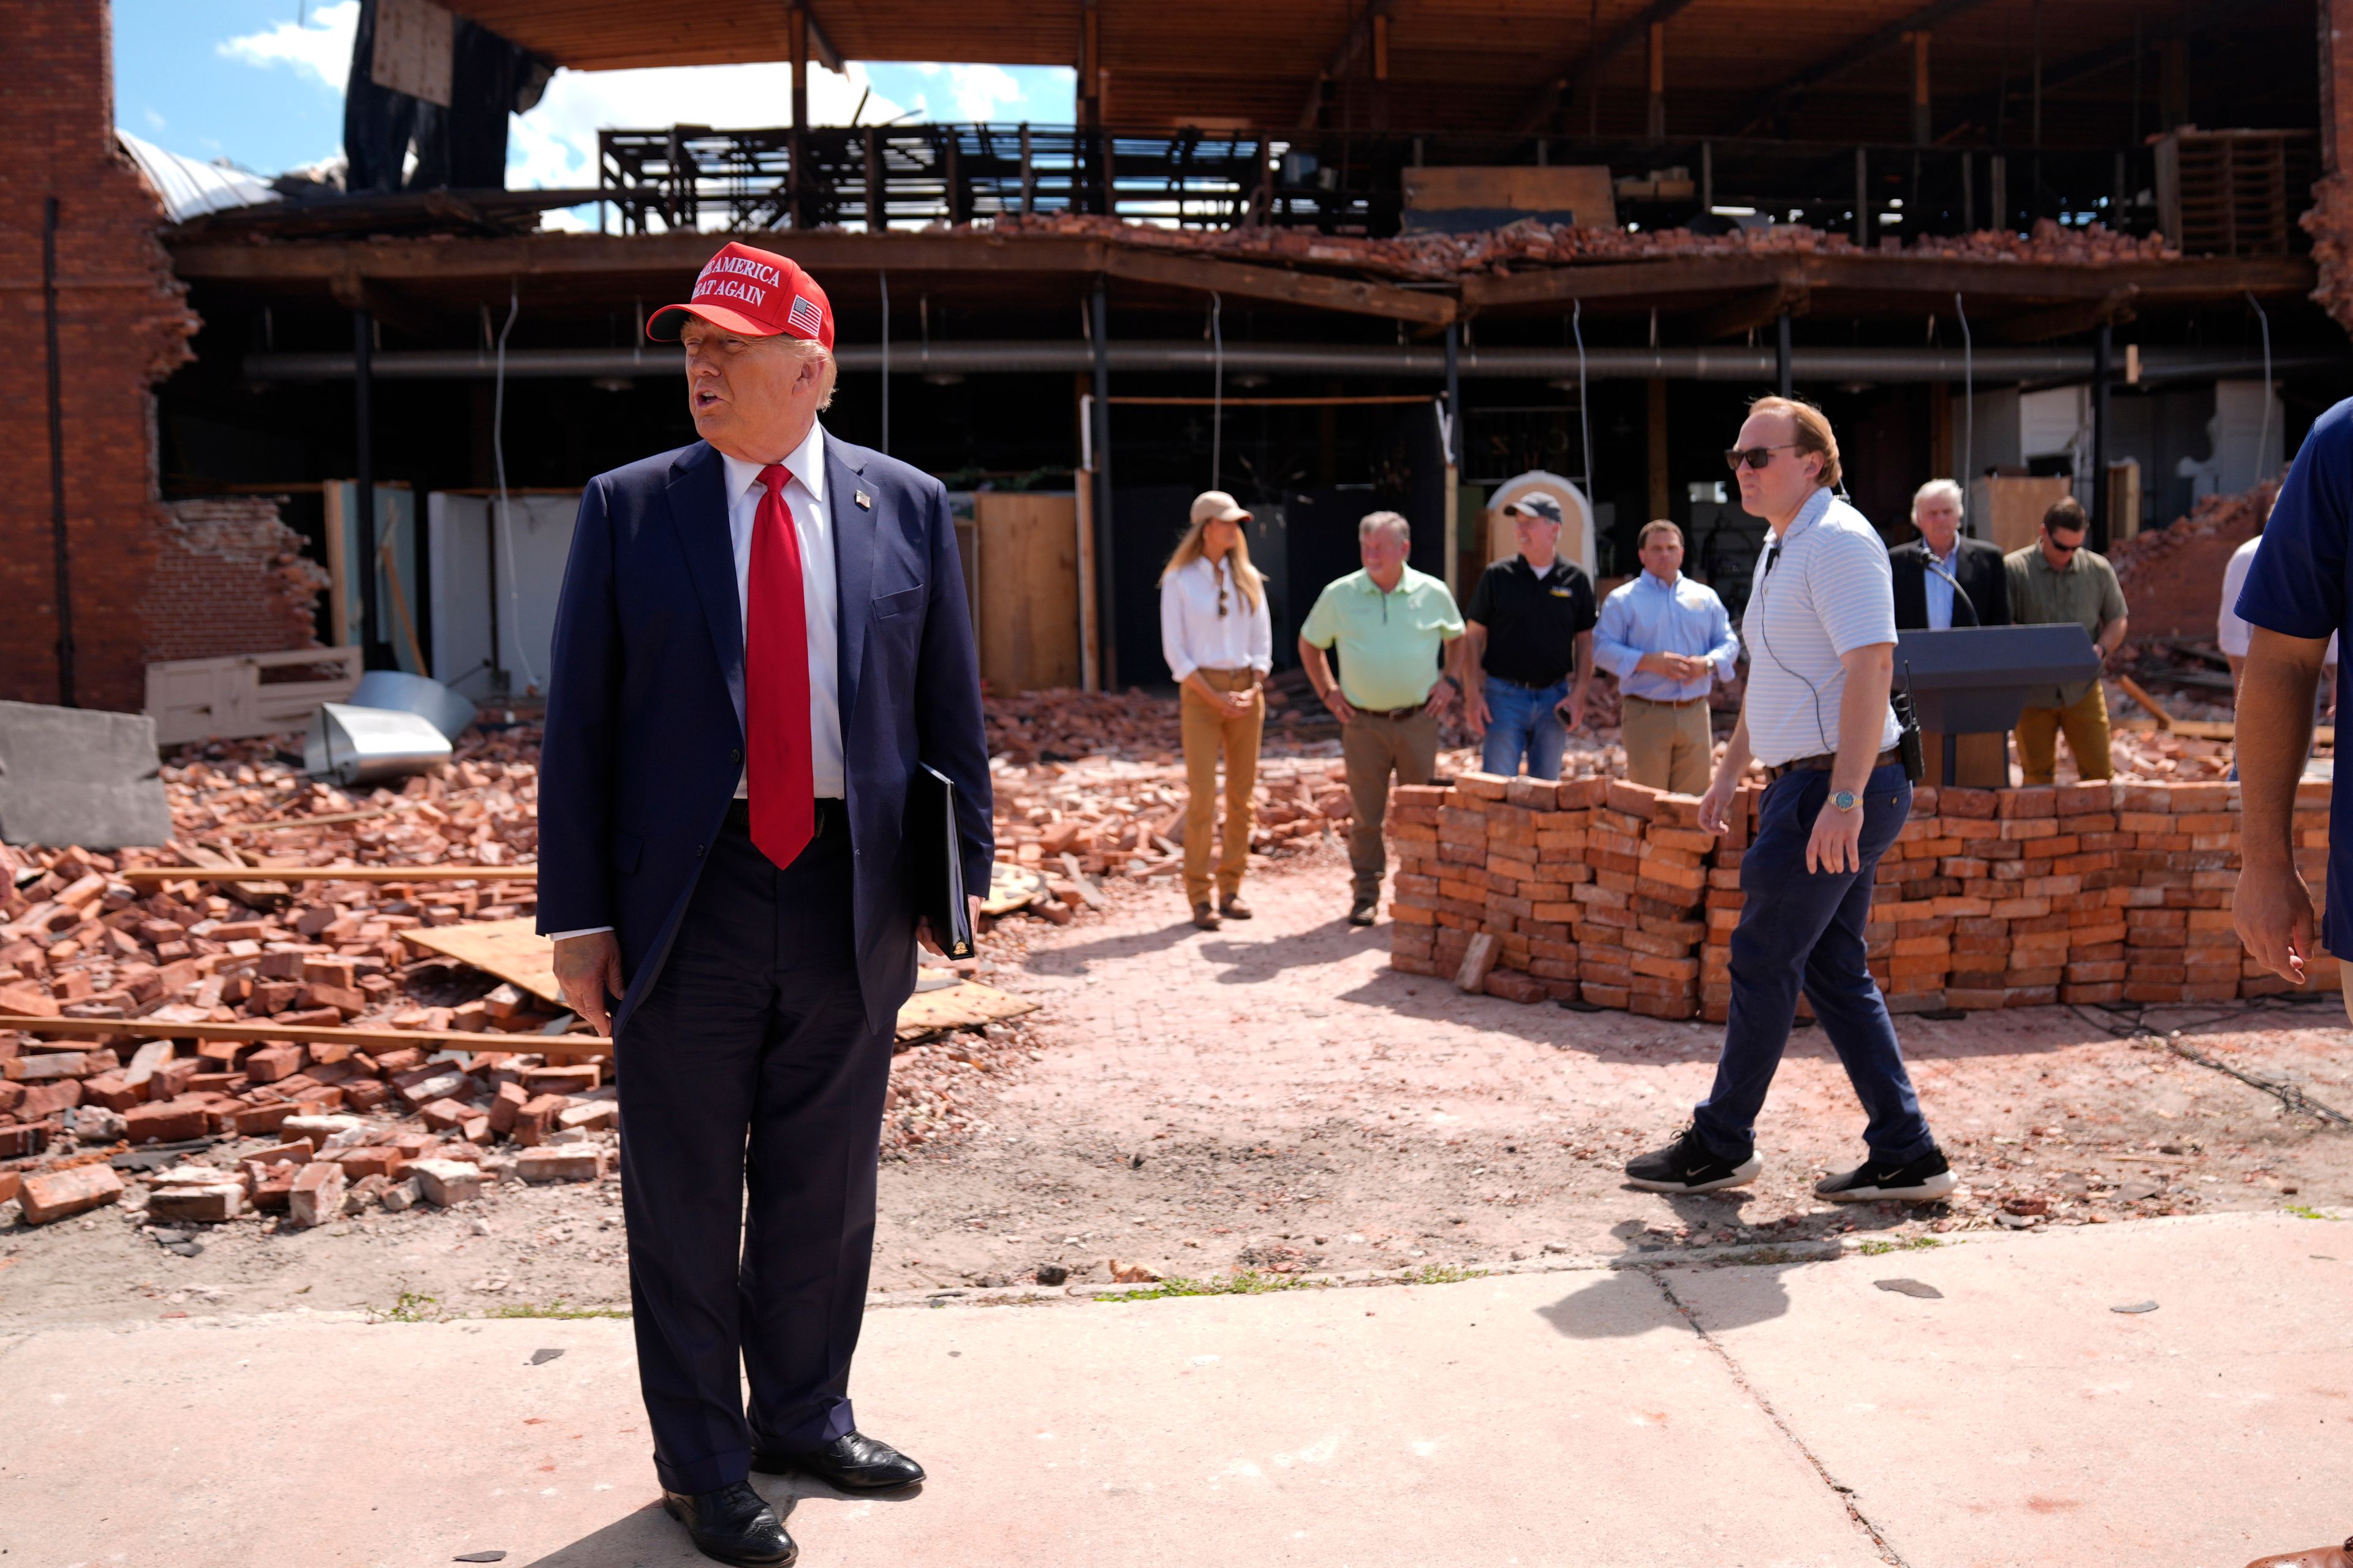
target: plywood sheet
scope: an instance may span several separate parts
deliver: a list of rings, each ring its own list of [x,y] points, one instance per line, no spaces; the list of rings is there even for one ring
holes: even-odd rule
[[[1973,486],[1972,509],[1977,525],[2005,553],[2027,547],[2038,539],[2043,514],[2058,500],[2073,493],[2073,481],[2066,477],[1992,476],[1978,479]]]
[[[1489,167],[1434,167],[1404,170],[1402,175],[1405,204],[1409,213],[1476,212],[1481,214],[1542,215],[1558,221],[1567,214],[1581,226],[1607,227],[1615,225],[1615,191],[1606,164]]]
[[[1069,492],[981,492],[974,500],[977,537],[976,602],[982,674],[994,691],[1013,691],[1081,685],[1080,598],[1076,496]]]
[[[564,1005],[553,973],[551,941],[533,932],[533,921],[527,917],[506,921],[469,922],[445,927],[416,928],[403,933],[407,941],[491,973],[559,1006]],[[1035,1003],[969,980],[956,985],[912,996],[899,1010],[896,1034],[902,1041],[944,1029],[971,1026],[1021,1016],[1038,1008]]]

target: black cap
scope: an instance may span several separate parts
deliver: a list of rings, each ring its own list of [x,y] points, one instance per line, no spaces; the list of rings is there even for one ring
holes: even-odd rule
[[[1530,515],[1560,525],[1564,521],[1562,510],[1557,501],[1548,495],[1541,493],[1531,493],[1516,499],[1501,509],[1505,515],[1521,514]]]

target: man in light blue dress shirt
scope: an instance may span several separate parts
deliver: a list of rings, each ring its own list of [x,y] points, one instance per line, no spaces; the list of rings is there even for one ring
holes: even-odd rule
[[[1622,742],[1630,782],[1694,796],[1706,790],[1715,758],[1707,698],[1713,680],[1732,679],[1740,646],[1722,601],[1713,590],[1681,574],[1684,543],[1678,525],[1662,519],[1646,523],[1637,540],[1643,572],[1608,595],[1594,637],[1595,662],[1619,678],[1622,700]]]

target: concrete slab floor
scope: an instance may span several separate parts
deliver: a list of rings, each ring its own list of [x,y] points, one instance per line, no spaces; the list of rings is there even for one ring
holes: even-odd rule
[[[1005,1565],[1170,1556],[1281,1564],[1909,1564],[1909,1568],[2074,1562],[2201,1568],[2342,1536],[2353,1479],[2353,1225],[2239,1215],[2012,1237],[1808,1265],[1511,1275],[1442,1285],[1095,1304],[870,1312],[856,1387],[863,1424],[923,1458],[936,1478],[915,1496],[860,1500],[763,1477],[813,1565]],[[503,1320],[408,1323],[283,1315],[32,1328],[0,1321],[0,1561],[42,1567],[125,1563],[234,1568],[270,1563],[400,1568],[501,1549],[509,1563],[586,1568],[699,1563],[655,1500],[627,1321]],[[1897,1278],[1936,1289],[1937,1300],[1875,1289]]]
[[[913,1310],[870,1314],[857,1385],[862,1423],[915,1453],[936,1477],[916,1498],[858,1500],[763,1478],[813,1564],[1017,1564],[1177,1559],[1290,1564],[1874,1564],[1872,1544],[1658,1289],[1636,1278],[1567,1333],[1542,1310],[1562,1292],[1560,1277],[1517,1277],[1438,1286],[1042,1308]],[[45,1329],[0,1360],[13,1414],[0,1437],[0,1545],[9,1564],[151,1563],[183,1568],[427,1564],[484,1548],[553,1568],[699,1563],[655,1500],[627,1322],[540,1321],[399,1324],[273,1319],[227,1324]],[[1741,1497],[1736,1511],[1691,1509],[1703,1497]]]
[[[1661,1271],[1658,1278],[1870,1520],[1914,1568],[2093,1563],[2236,1566],[2262,1554],[2342,1541],[2353,1529],[2353,1225],[2283,1215],[2177,1218],[1846,1259],[1831,1267]],[[1911,1281],[1942,1292],[1941,1299],[1880,1288],[1880,1281]]]

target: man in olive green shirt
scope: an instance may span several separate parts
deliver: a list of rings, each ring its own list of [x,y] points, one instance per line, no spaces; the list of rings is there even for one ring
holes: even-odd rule
[[[1439,720],[1455,693],[1451,679],[1440,679],[1445,645],[1463,636],[1464,624],[1445,584],[1407,566],[1411,525],[1397,512],[1380,511],[1365,516],[1358,527],[1362,569],[1324,587],[1301,629],[1300,658],[1320,698],[1342,723],[1345,773],[1353,804],[1350,846],[1354,889],[1349,921],[1356,926],[1374,923],[1386,869],[1384,823],[1391,775],[1405,785],[1428,784],[1435,768]],[[1336,646],[1341,662],[1335,681],[1324,654]]]
[[[2010,602],[2015,625],[2080,623],[2104,659],[2120,645],[2127,630],[2126,605],[2112,565],[2104,556],[2083,547],[2087,515],[2073,497],[2059,500],[2046,512],[2038,543],[2006,555]],[[2048,689],[2049,702],[2024,708],[2015,731],[2024,784],[2051,784],[2054,774],[2057,734],[2063,731],[2084,780],[2112,777],[2109,721],[2101,681],[2097,678]]]

